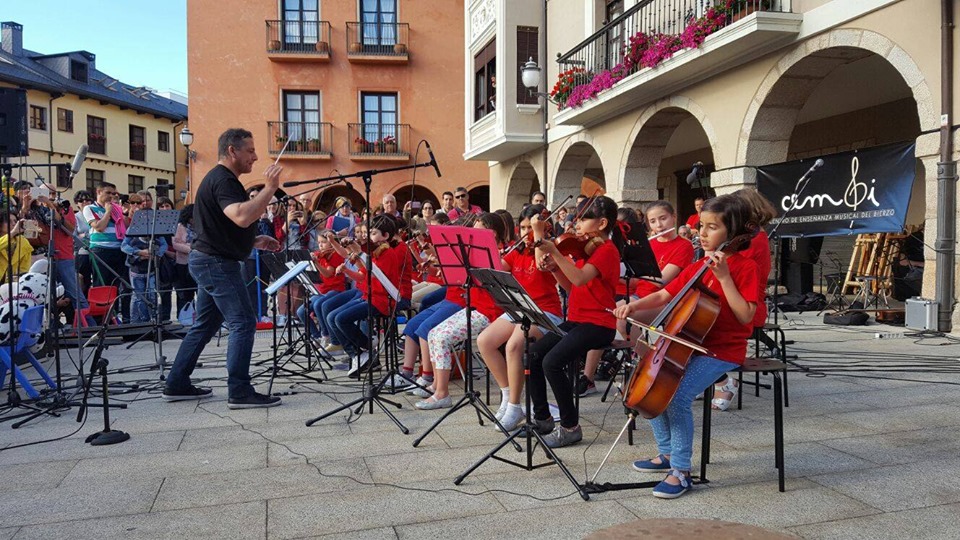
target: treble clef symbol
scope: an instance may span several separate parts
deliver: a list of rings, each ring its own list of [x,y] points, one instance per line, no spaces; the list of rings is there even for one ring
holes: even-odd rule
[[[852,160],[851,165],[851,180],[846,189],[844,196],[844,203],[854,210],[868,197],[869,187],[864,183],[858,182],[856,177],[859,169],[859,164],[858,157],[854,156]],[[860,190],[863,190],[862,197]]]

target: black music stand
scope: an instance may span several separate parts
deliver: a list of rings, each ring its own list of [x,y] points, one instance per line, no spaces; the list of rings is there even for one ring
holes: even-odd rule
[[[305,367],[295,363],[302,371],[291,370],[285,367],[287,363],[293,361],[289,359],[281,365],[279,359],[289,354],[293,355],[295,351],[290,343],[284,352],[278,353],[276,325],[276,310],[274,310],[274,322],[272,332],[274,355],[272,359],[273,366],[268,370],[255,375],[259,376],[269,371],[270,377],[267,394],[271,395],[273,383],[278,373],[282,371],[289,376],[300,377],[312,382],[320,383],[324,380],[307,374],[303,371],[310,371],[309,367]],[[305,261],[301,261],[278,277],[265,291],[268,296],[273,296],[275,306],[277,300],[276,296],[280,289],[287,286],[299,277],[310,264]]]
[[[463,373],[465,395],[413,442],[414,448],[448,417],[467,405],[472,405],[477,413],[479,423],[482,427],[484,415],[502,430],[502,426],[480,397],[480,393],[474,390],[473,383],[472,340],[471,320],[472,316],[471,295],[474,279],[473,272],[478,269],[500,269],[500,258],[493,230],[448,226],[429,226],[429,233],[438,258],[437,266],[441,271],[442,277],[446,286],[461,286],[465,289],[466,305],[466,334]],[[521,450],[520,446],[514,442],[517,451]]]
[[[587,492],[580,485],[552,448],[546,445],[544,438],[538,431],[531,418],[531,397],[528,390],[525,394],[526,421],[524,425],[499,444],[455,479],[453,484],[458,485],[471,473],[491,458],[528,471],[555,464],[559,467],[566,477],[576,488],[581,497],[585,500],[589,499]],[[481,269],[473,269],[471,274],[483,288],[489,291],[495,303],[505,311],[515,322],[519,322],[525,338],[523,360],[525,387],[529,387],[530,368],[529,333],[532,323],[560,336],[564,334],[543,312],[524,289],[509,272]],[[524,437],[526,441],[526,463],[522,464],[496,455],[502,449],[519,437]],[[533,464],[534,438],[541,445],[550,460],[536,465]]]
[[[179,219],[179,210],[159,210],[147,209],[135,212],[131,223],[125,235],[133,237],[149,237],[148,249],[151,253],[151,258],[148,263],[147,274],[147,288],[149,288],[149,280],[152,272],[154,276],[155,282],[153,300],[148,300],[144,291],[144,297],[153,312],[153,323],[151,329],[138,337],[125,348],[128,349],[144,339],[151,338],[155,339],[158,347],[155,351],[155,365],[160,371],[159,380],[165,380],[164,370],[166,363],[166,358],[163,353],[163,337],[177,339],[181,337],[165,330],[159,313],[161,304],[160,295],[160,282],[158,268],[153,264],[154,258],[152,254],[156,236],[173,236],[176,232]]]

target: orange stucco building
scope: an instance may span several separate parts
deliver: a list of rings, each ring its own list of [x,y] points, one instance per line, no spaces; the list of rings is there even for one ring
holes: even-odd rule
[[[319,0],[237,0],[227,3],[188,2],[188,59],[191,112],[189,127],[194,135],[191,191],[195,193],[200,180],[216,162],[216,138],[228,127],[243,127],[253,132],[260,161],[252,174],[242,179],[248,187],[259,183],[258,174],[286,147],[281,160],[284,170],[281,182],[329,176],[336,170],[343,174],[414,163],[419,140],[429,140],[443,175],[439,180],[431,168],[417,169],[414,199],[438,201],[441,192],[460,186],[470,188],[472,202],[487,205],[489,172],[486,163],[464,161],[464,67],[463,63],[464,9],[462,0],[435,2],[404,0],[327,1]],[[412,170],[376,175],[372,184],[372,201],[375,206],[387,192],[395,194],[401,206],[411,198]],[[355,192],[341,185],[311,196],[314,207],[328,212],[336,195],[348,194],[358,209],[363,189],[361,180],[352,180]],[[298,194],[312,187],[308,185],[286,190],[286,194]],[[417,162],[429,161],[425,148],[421,147]]]

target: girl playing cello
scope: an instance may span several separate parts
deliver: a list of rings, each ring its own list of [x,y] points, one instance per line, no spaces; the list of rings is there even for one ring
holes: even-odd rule
[[[704,263],[711,268],[703,275],[702,284],[719,296],[720,311],[718,318],[703,340],[702,345],[711,352],[711,356],[696,354],[687,362],[685,373],[671,402],[664,412],[650,421],[660,454],[653,458],[634,462],[633,468],[642,472],[668,472],[667,478],[654,488],[653,495],[659,498],[677,498],[691,488],[690,476],[694,427],[692,405],[694,398],[726,372],[733,370],[743,363],[755,313],[759,287],[756,263],[738,253],[734,242],[726,252],[719,250],[724,243],[734,238],[749,235],[751,208],[739,197],[726,195],[706,201],[700,215],[700,241],[707,255],[704,259],[686,268],[661,290],[615,310],[616,317],[623,319],[636,310],[650,309],[667,304],[699,270]],[[749,244],[741,241],[743,248]]]

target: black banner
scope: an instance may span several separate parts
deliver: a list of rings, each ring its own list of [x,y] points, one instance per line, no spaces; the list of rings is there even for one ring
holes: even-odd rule
[[[823,156],[824,165],[812,173],[808,185],[798,197],[793,194],[801,187],[798,181],[811,167],[817,159],[807,159],[760,167],[756,170],[758,191],[774,204],[778,213],[771,226],[784,219],[776,233],[783,237],[806,236],[825,236],[883,232],[894,233],[903,230],[915,175],[915,142],[887,145]]]

